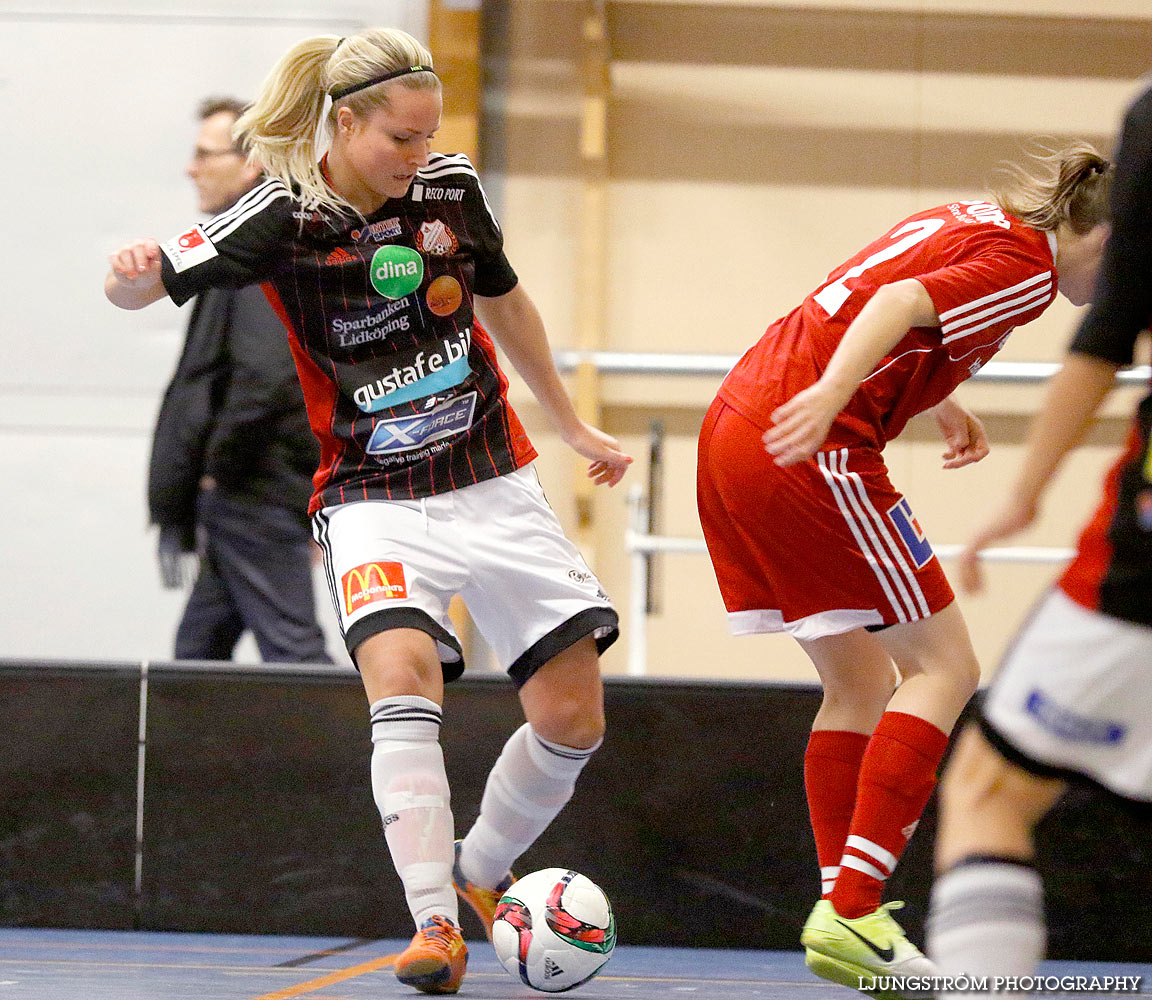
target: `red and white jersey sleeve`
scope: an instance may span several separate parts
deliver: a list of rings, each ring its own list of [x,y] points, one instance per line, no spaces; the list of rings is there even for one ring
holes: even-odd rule
[[[997,353],[1011,330],[1038,317],[1056,296],[1054,246],[1047,235],[1024,225],[987,201],[965,201],[939,206],[909,217],[840,266],[799,307],[771,326],[728,375],[719,393],[726,402],[764,428],[770,425],[772,410],[819,378],[853,320],[880,286],[911,278],[921,282],[936,307],[941,326],[912,328],[872,370],[832,428],[827,447],[866,443],[878,447],[897,435],[910,417],[937,404]]]

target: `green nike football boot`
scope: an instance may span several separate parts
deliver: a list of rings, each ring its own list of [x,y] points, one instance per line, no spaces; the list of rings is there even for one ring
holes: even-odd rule
[[[804,926],[800,940],[806,951],[806,965],[814,973],[824,979],[859,990],[882,1000],[903,1000],[905,996],[926,995],[926,990],[903,991],[890,980],[921,980],[938,974],[935,966],[907,939],[903,930],[891,916],[889,911],[903,907],[903,902],[888,902],[869,914],[852,920],[840,917],[827,899],[821,899],[816,904]]]

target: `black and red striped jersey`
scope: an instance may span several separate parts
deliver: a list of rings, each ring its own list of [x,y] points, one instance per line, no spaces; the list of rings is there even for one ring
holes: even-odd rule
[[[511,472],[537,455],[506,397],[507,381],[498,365],[493,342],[473,316],[473,296],[496,297],[513,290],[518,280],[503,252],[503,236],[467,156],[433,154],[403,198],[391,199],[368,218],[306,210],[279,180],[265,180],[227,211],[161,244],[162,281],[177,305],[210,287],[237,287],[259,282],[287,329],[312,428],[323,449],[309,509],[366,499],[411,499],[443,493]]]
[[[1094,301],[1073,339],[1071,351],[1123,366],[1133,363],[1137,338],[1152,324],[1152,90],[1147,88],[1133,103],[1126,114],[1118,146],[1112,190],[1112,229],[1104,254]],[[1061,588],[1078,603],[1111,616],[1152,627],[1152,391],[1137,406],[1124,452],[1106,477],[1102,499],[1079,540],[1078,553],[1060,580]]]
[[[763,428],[770,426],[773,409],[818,380],[853,320],[880,286],[908,278],[919,280],[934,303],[941,325],[913,328],[876,365],[833,424],[825,446],[831,448],[863,443],[879,448],[897,435],[912,416],[939,403],[995,355],[1013,329],[1040,316],[1057,294],[1053,240],[986,201],[961,201],[935,207],[910,216],[829,274],[826,281],[789,314],[773,324],[728,374],[719,392],[723,400]]]

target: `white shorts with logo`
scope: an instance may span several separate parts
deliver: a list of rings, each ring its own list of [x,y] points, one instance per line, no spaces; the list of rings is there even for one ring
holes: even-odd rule
[[[461,646],[447,611],[452,598],[459,593],[483,637],[519,687],[545,662],[587,635],[593,635],[601,652],[618,637],[618,617],[607,595],[563,530],[545,497],[533,466],[446,493],[417,500],[363,501],[324,508],[313,517],[313,532],[324,553],[326,575],[349,653],[371,635],[398,627],[424,631],[435,638],[447,681],[460,676],[464,668]]]
[[[1152,629],[1088,610],[1056,588],[1047,596],[1017,638],[986,695],[981,711],[984,733],[1009,759],[1038,774],[1082,775],[1128,799],[1152,801]]]

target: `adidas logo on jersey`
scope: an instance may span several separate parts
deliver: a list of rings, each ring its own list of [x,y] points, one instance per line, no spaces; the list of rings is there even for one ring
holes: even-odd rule
[[[337,266],[355,262],[358,258],[350,253],[342,247],[338,247],[330,253],[325,260],[325,266]]]

